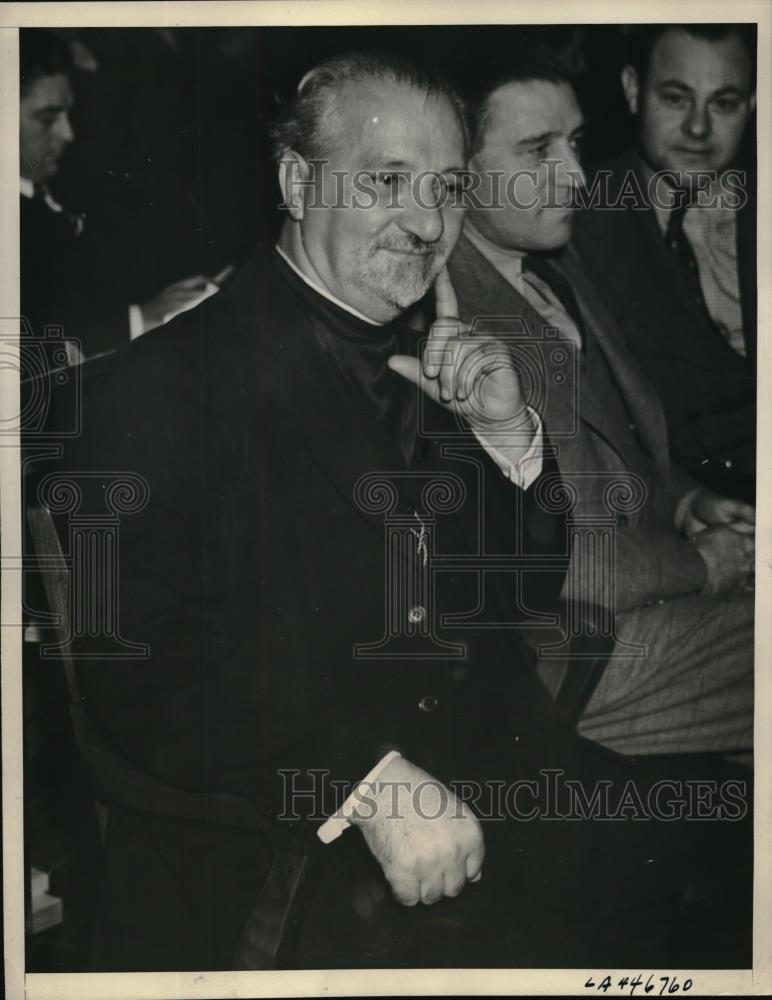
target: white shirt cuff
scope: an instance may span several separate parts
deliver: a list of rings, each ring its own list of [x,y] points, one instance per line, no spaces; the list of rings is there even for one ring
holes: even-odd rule
[[[508,446],[500,442],[496,447],[485,439],[478,431],[474,430],[475,435],[482,446],[510,480],[522,490],[528,489],[541,473],[543,462],[543,443],[544,435],[542,422],[537,412],[530,407],[526,407],[534,426],[533,436],[529,446],[524,454],[513,457],[515,446]],[[521,446],[516,450],[519,454]]]
[[[400,751],[392,750],[385,755],[355,788],[335,814],[324,822],[317,831],[317,835],[323,844],[328,844],[336,839],[351,825],[350,819],[363,797],[372,791],[372,785],[388,764],[395,758],[401,756]]]
[[[141,309],[137,304],[132,304],[128,306],[129,320],[129,331],[131,340],[136,339],[142,335],[144,331],[144,326]]]

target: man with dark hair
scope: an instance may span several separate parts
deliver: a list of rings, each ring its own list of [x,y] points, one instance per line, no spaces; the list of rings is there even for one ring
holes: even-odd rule
[[[755,80],[756,66],[756,33],[753,24],[735,23],[655,23],[637,25],[631,30],[628,41],[626,66],[632,69],[640,81],[643,81],[649,72],[654,50],[661,38],[669,32],[675,30],[683,32],[692,38],[710,43],[722,42],[731,37],[736,38],[745,49],[751,71],[751,77]]]
[[[462,211],[444,196],[465,166],[464,130],[453,97],[428,75],[385,56],[339,57],[307,74],[276,132],[279,176],[286,214],[277,246],[262,246],[223,293],[175,322],[159,337],[143,339],[84,400],[84,433],[71,447],[65,468],[84,486],[84,507],[104,500],[112,469],[136,472],[147,487],[147,505],[121,520],[118,613],[122,641],[149,644],[149,657],[78,664],[89,715],[113,748],[150,778],[216,805],[223,792],[249,802],[262,821],[296,833],[320,870],[294,961],[302,967],[582,965],[689,955],[688,937],[670,904],[700,872],[694,825],[577,822],[518,823],[514,791],[528,792],[523,808],[552,808],[537,780],[541,769],[571,773],[589,795],[600,778],[647,789],[648,773],[579,739],[559,719],[516,629],[510,596],[519,584],[531,611],[552,605],[565,568],[563,515],[538,499],[557,479],[538,412],[525,407],[512,360],[495,339],[470,339],[459,325],[455,295],[443,267],[461,229]],[[110,804],[96,962],[101,969],[228,968],[254,899],[271,874],[271,854],[264,835],[163,813],[156,802],[141,810]],[[422,353],[399,316],[434,286],[437,319]],[[477,814],[450,785],[472,778]],[[358,782],[368,777],[342,805],[331,782]],[[512,578],[512,553],[524,553],[530,571]],[[625,893],[612,873],[625,871]]]
[[[703,489],[669,462],[663,410],[569,244],[575,201],[584,185],[579,153],[584,121],[567,75],[548,56],[512,53],[512,70],[472,101],[474,145],[469,167],[479,184],[449,268],[464,319],[484,332],[492,323],[519,331],[522,345],[535,342],[537,362],[530,361],[535,397],[544,399],[544,417],[566,487],[574,492],[572,560],[565,587],[566,599],[590,601],[617,612],[614,654],[586,708],[578,731],[613,749],[628,754],[751,750],[753,719],[753,596],[743,592],[752,571],[754,508]],[[614,482],[628,491],[629,505],[614,506]],[[613,543],[599,536],[612,518]],[[546,679],[558,671],[545,662],[539,668]]]
[[[577,220],[576,247],[634,355],[640,360],[665,406],[673,458],[703,484],[753,503],[755,492],[756,221],[754,171],[741,161],[741,149],[755,105],[755,32],[747,25],[648,25],[632,33],[630,60],[621,73],[628,108],[637,121],[637,148],[608,163],[600,163],[590,176],[591,206]]]
[[[22,313],[29,326],[24,334],[56,351],[65,341],[71,364],[115,349],[162,324],[183,309],[190,308],[216,288],[202,276],[193,276],[172,284],[140,305],[116,302],[108,290],[114,282],[105,279],[110,256],[89,244],[84,218],[63,208],[49,187],[74,136],[70,118],[73,104],[72,79],[74,67],[68,43],[51,29],[22,29],[20,33],[20,264]],[[46,338],[46,328],[57,328],[61,340]],[[21,373],[23,378],[41,377],[38,369]],[[58,366],[54,356],[47,359],[50,366]]]

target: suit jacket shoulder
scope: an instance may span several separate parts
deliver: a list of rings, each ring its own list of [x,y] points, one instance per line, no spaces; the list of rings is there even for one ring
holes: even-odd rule
[[[633,512],[618,515],[615,607],[619,611],[661,597],[698,592],[704,584],[705,566],[693,548],[674,532],[673,517],[677,496],[668,471],[666,434],[660,403],[599,301],[577,255],[570,250],[553,262],[574,292],[584,325],[587,353],[571,353],[570,346],[550,335],[545,321],[463,236],[451,257],[448,265],[464,321],[490,316],[518,329],[513,345],[527,341],[520,350],[535,351],[539,362],[523,360],[525,372],[531,373],[533,402],[543,417],[562,474],[577,492],[576,516],[610,517],[608,488],[615,477],[635,490],[634,482],[642,483],[642,503]],[[597,588],[587,592],[588,575],[577,568],[574,585],[578,596],[604,604],[609,595],[601,574]]]
[[[748,270],[755,271],[755,238],[752,232],[753,206],[748,202],[738,216],[738,249],[742,298],[750,360],[735,352],[707,315],[701,298],[696,302],[666,246],[652,208],[634,203],[639,195],[622,196],[631,177],[642,190],[641,171],[635,157],[629,154],[598,168],[589,181],[596,198],[609,197],[578,214],[574,243],[586,270],[633,354],[644,367],[665,408],[672,455],[691,475],[720,492],[746,494],[755,475],[755,381],[753,370],[755,307],[755,276],[749,277]]]
[[[117,348],[129,341],[128,302],[120,302],[106,293],[101,280],[94,272],[93,261],[83,259],[81,237],[77,236],[66,214],[54,212],[40,201],[21,197],[20,212],[20,275],[22,311],[30,326],[30,336],[40,341],[45,339],[47,327],[56,327],[66,339],[75,340],[86,358]]]

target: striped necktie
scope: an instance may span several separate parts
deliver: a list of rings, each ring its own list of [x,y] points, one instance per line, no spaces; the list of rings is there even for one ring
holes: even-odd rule
[[[524,270],[521,276],[523,294],[529,303],[550,326],[556,327],[565,338],[571,340],[577,347],[582,348],[582,337],[577,325],[546,282],[531,271]]]

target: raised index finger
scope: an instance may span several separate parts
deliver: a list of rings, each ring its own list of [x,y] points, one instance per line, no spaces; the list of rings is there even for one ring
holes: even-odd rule
[[[438,319],[444,318],[457,320],[459,316],[457,299],[446,267],[444,267],[437,277],[434,284],[436,307],[436,315]]]

